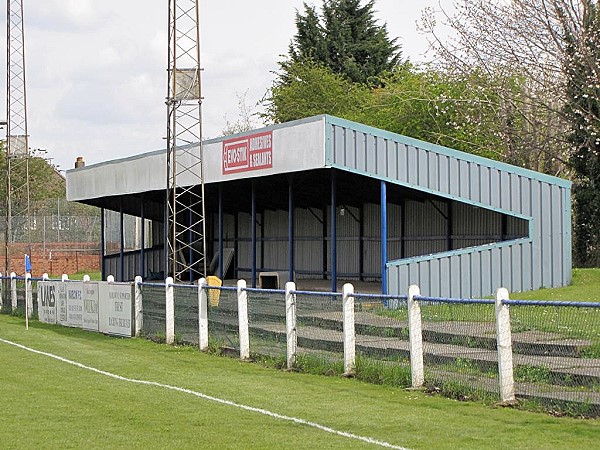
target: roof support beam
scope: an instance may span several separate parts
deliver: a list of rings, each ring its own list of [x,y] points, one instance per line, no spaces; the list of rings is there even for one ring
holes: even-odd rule
[[[331,174],[331,245],[331,286],[332,292],[337,292],[337,219],[336,215],[337,205],[337,182],[336,171],[332,169]]]
[[[294,282],[294,273],[295,269],[294,264],[295,257],[294,250],[294,241],[295,237],[294,228],[294,209],[295,207],[294,202],[293,175],[290,175],[288,182],[289,182],[288,189],[288,253],[289,261],[288,268],[289,272],[288,277],[288,281]]]
[[[382,294],[387,294],[387,274],[386,270],[387,256],[387,186],[385,181],[380,181],[381,197],[381,272]]]

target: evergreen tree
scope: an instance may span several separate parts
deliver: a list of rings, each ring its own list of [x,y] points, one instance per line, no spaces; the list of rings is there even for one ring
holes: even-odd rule
[[[388,37],[386,24],[378,25],[374,17],[374,0],[370,0],[363,7],[360,0],[324,0],[320,16],[315,7],[304,4],[304,14],[296,12],[296,22],[297,32],[289,47],[289,59],[280,64],[283,70],[282,79],[286,80],[288,76],[287,71],[291,64],[311,60],[330,69],[335,73],[343,76],[354,82],[361,83],[378,84],[378,77],[385,72],[390,71],[400,63],[401,55],[396,40]]]
[[[569,138],[572,148],[570,163],[574,173],[573,181],[574,213],[574,246],[573,250],[574,264],[581,267],[600,266],[600,13],[596,2],[585,0],[583,11],[583,26],[578,36],[565,29],[566,51],[565,68],[568,101],[565,112],[571,126],[571,132]]]

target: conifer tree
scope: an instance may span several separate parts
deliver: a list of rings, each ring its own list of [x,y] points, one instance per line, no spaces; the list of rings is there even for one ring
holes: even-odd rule
[[[391,70],[400,63],[401,54],[395,39],[389,39],[386,24],[379,25],[374,17],[374,0],[370,0],[363,5],[361,0],[324,0],[320,15],[315,6],[304,5],[304,14],[296,12],[296,22],[297,32],[290,45],[288,59],[280,64],[283,70],[282,79],[286,78],[287,70],[293,63],[301,63],[309,60],[331,69],[333,73],[344,76],[353,82],[362,83],[377,84],[379,75]]]

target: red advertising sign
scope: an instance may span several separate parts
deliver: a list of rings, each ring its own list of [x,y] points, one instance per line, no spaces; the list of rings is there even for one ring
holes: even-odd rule
[[[223,141],[222,152],[222,174],[228,174],[269,168],[272,168],[272,131],[269,131]]]

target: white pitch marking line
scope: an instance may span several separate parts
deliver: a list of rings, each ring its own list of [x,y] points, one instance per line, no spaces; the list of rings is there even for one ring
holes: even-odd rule
[[[133,379],[121,376],[92,367],[49,353],[33,349],[23,345],[7,340],[0,338],[0,342],[37,354],[49,357],[75,366],[83,369],[115,379],[132,383],[159,387],[192,395],[201,398],[247,411],[262,414],[274,418],[312,427],[328,433],[364,442],[386,448],[401,450],[408,450],[407,448],[391,444],[387,442],[342,431],[337,430],[317,423],[294,417],[283,415],[260,408],[253,407],[222,399],[191,390],[179,387],[151,381]]]

